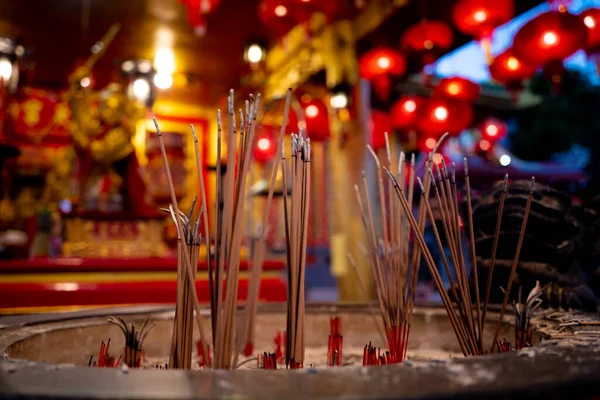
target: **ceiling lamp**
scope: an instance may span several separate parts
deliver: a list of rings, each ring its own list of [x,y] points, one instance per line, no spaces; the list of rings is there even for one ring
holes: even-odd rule
[[[453,41],[453,32],[450,26],[443,22],[431,20],[422,20],[407,29],[403,34],[400,43],[401,48],[407,52],[421,56],[423,65],[428,65],[435,61],[438,55],[451,48]]]
[[[536,67],[529,64],[524,61],[517,56],[512,49],[507,49],[506,51],[497,56],[489,67],[490,74],[494,80],[504,85],[508,91],[512,92],[514,95],[520,91],[523,87],[523,81],[533,76],[536,71]]]
[[[404,74],[407,66],[405,59],[402,54],[390,48],[384,47],[380,47],[371,50],[362,55],[359,60],[359,67],[360,75],[371,82],[380,98],[385,100],[389,97],[390,80],[390,76],[400,76]]]
[[[403,96],[393,104],[390,110],[392,126],[397,129],[411,129],[415,127],[418,108],[422,106],[424,102],[422,98],[415,96]]]
[[[187,7],[188,21],[193,28],[196,36],[202,37],[206,32],[206,23],[204,17],[204,15],[214,11],[219,4],[221,0],[178,0]]]
[[[434,95],[459,101],[472,102],[479,96],[480,89],[478,85],[467,79],[460,77],[451,77],[442,79],[434,91]]]
[[[492,61],[491,50],[491,39],[494,29],[512,19],[514,15],[514,0],[459,0],[455,4],[452,10],[452,17],[455,24],[460,31],[468,35],[473,36],[476,40],[480,40],[489,63]]]
[[[278,37],[282,37],[283,36],[296,25],[295,21],[293,17],[291,0],[261,0],[258,6],[258,15],[263,24]]]
[[[581,18],[565,11],[549,11],[538,16],[521,27],[514,37],[513,50],[518,57],[531,65],[547,67],[552,64],[558,64],[562,65],[562,61],[580,49],[585,45],[588,29]]]
[[[473,118],[473,112],[472,108],[469,104],[460,102],[453,102],[443,98],[434,97],[428,100],[419,110],[417,118],[417,127],[426,137],[437,137],[447,132],[451,134],[457,135],[463,130],[471,126]]]
[[[392,134],[392,128],[391,121],[389,117],[385,112],[378,110],[371,110],[371,144],[373,149],[376,150],[381,149],[386,147],[385,133]]]

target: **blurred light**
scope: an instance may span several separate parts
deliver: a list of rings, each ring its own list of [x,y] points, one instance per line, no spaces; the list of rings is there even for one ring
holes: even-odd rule
[[[544,33],[542,40],[547,46],[551,46],[555,45],[558,41],[558,37],[556,33],[552,31],[547,31],[549,32]]]
[[[489,124],[485,129],[488,136],[493,137],[495,137],[498,133],[498,128],[497,126],[493,124]]]
[[[391,62],[389,58],[385,56],[383,56],[377,59],[377,66],[383,69],[388,69],[390,66]]]
[[[478,11],[473,14],[475,21],[480,22],[482,22],[486,20],[487,19],[487,15],[485,11],[481,10]]]
[[[154,62],[154,66],[158,72],[169,73],[169,74],[173,72],[175,68],[175,60],[173,52],[170,48],[161,48],[156,51]]]
[[[103,43],[99,41],[94,44],[91,49],[92,53],[96,54],[100,52],[103,49],[104,45]]]
[[[146,60],[143,60],[138,63],[138,70],[142,73],[149,73],[152,69],[152,65],[150,61]]]
[[[309,103],[312,99],[312,97],[308,94],[306,93],[302,95],[301,98],[300,98],[303,103]]]
[[[171,74],[163,72],[158,72],[154,77],[154,82],[155,86],[159,89],[167,89],[171,87],[173,83],[173,78]]]
[[[71,201],[68,199],[63,199],[59,202],[58,206],[61,212],[66,214],[71,212],[73,207]]]
[[[454,96],[459,94],[460,90],[460,86],[457,83],[453,82],[448,86],[448,90],[447,88],[449,94]]]
[[[54,284],[54,290],[59,291],[76,291],[80,288],[79,287],[78,283],[72,282],[60,282],[62,283],[58,283]]]
[[[436,164],[440,164],[442,161],[443,156],[439,153],[435,153],[433,157],[433,162]],[[434,145],[435,147],[435,144]]]
[[[479,144],[480,149],[484,151],[488,151],[491,147],[491,143],[487,140],[483,139],[485,140],[481,140]]]
[[[425,49],[429,50],[433,48],[433,42],[430,40],[426,40],[425,39],[424,44]]]
[[[148,99],[150,92],[150,86],[146,79],[139,78],[134,81],[133,86],[133,93],[134,95],[138,100],[145,101]]]
[[[348,104],[348,98],[346,94],[344,93],[338,93],[331,96],[330,101],[330,105],[335,109],[341,109],[345,108]]]
[[[447,119],[448,115],[448,111],[445,107],[441,106],[439,106],[434,110],[434,114],[435,118],[441,121]]]
[[[0,77],[4,82],[5,85],[10,79],[12,74],[12,68],[13,68],[12,64],[8,58],[0,58]]]
[[[518,60],[514,57],[509,57],[507,61],[507,65],[508,69],[513,71],[519,68],[520,64]]]
[[[594,28],[596,24],[595,25],[595,20],[590,16],[586,16],[584,19],[584,24],[589,28]]]
[[[288,12],[287,8],[283,5],[279,5],[275,7],[274,12],[276,16],[280,17],[284,17],[287,13]]]
[[[307,117],[312,118],[316,117],[319,113],[319,112],[318,108],[314,105],[310,105],[306,107],[305,112]]]
[[[135,64],[133,61],[129,60],[122,63],[122,70],[127,73],[128,73],[134,70]]]
[[[564,4],[559,4],[558,9],[559,12],[563,13],[567,11],[567,10]]]
[[[263,52],[262,48],[258,45],[257,44],[253,44],[249,46],[247,53],[247,57],[249,62],[253,63],[257,63],[262,60],[263,56]]]
[[[427,140],[426,138],[425,145],[426,147],[431,150],[434,148],[437,142],[436,139],[432,138],[428,138]]]
[[[91,81],[89,77],[85,77],[80,80],[80,85],[84,88],[90,87]]]
[[[415,101],[411,100],[407,100],[404,104],[403,107],[406,112],[411,113],[415,111],[417,106]]]
[[[17,45],[15,49],[15,55],[19,57],[23,56],[25,51],[24,48],[25,47],[21,45]]]
[[[266,151],[270,149],[271,145],[271,141],[267,138],[262,138],[258,140],[257,145],[258,149],[264,151]]]
[[[499,161],[502,166],[508,166],[511,162],[511,157],[505,154],[500,157]]]

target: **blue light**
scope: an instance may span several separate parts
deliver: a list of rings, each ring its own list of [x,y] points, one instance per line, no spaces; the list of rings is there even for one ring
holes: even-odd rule
[[[434,64],[435,74],[441,77],[460,76],[478,83],[488,82],[491,78],[488,70],[484,52],[478,42],[472,41],[442,57]],[[498,55],[511,46],[514,37],[518,30],[527,22],[550,9],[549,3],[544,3],[520,15],[509,22],[497,28],[494,32],[491,44],[492,55]],[[575,69],[587,74],[593,84],[600,84],[595,63],[589,61],[583,51],[579,51],[564,61],[567,69]],[[578,14],[582,11],[594,7],[600,7],[600,0],[572,0],[567,7],[571,13]]]

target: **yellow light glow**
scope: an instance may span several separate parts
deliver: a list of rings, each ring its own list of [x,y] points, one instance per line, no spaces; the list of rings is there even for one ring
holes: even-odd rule
[[[90,87],[91,81],[89,77],[85,77],[80,80],[80,85],[84,88]]]
[[[257,63],[262,60],[263,56],[263,51],[259,45],[254,44],[250,46],[249,46],[247,54],[248,61],[252,63]]]
[[[558,37],[556,33],[552,31],[547,31],[549,32],[544,33],[542,40],[547,46],[551,46],[555,45],[558,41]]]
[[[435,153],[433,157],[433,162],[436,164],[440,164],[442,161],[442,155],[439,153]],[[431,149],[433,149],[432,147]],[[435,147],[435,144],[434,145]]]
[[[170,74],[174,72],[175,66],[175,60],[173,51],[169,48],[161,48],[156,51],[154,62],[155,69],[160,73],[166,73]]]
[[[310,105],[306,107],[305,111],[306,117],[311,118],[315,118],[319,113],[319,109],[314,105]]]
[[[448,116],[448,112],[447,108],[442,106],[438,106],[434,111],[434,115],[437,120],[442,121],[446,120]]]
[[[475,21],[480,23],[485,21],[487,18],[487,13],[483,10],[479,10],[473,14]]]
[[[339,93],[334,95],[330,98],[330,104],[333,108],[337,109],[341,109],[346,107],[348,103],[348,97],[343,93]]]
[[[258,149],[265,151],[269,150],[271,146],[271,142],[269,139],[265,138],[262,138],[258,140],[257,145]]]
[[[275,7],[274,11],[275,15],[279,17],[283,17],[286,15],[287,15],[288,10],[287,9],[284,5],[279,5]]]
[[[432,138],[428,138],[427,140],[426,138],[425,145],[426,147],[431,150],[434,148],[437,142],[436,139]]]
[[[432,49],[433,47],[433,42],[430,40],[425,40],[424,43],[424,48],[428,50]]]
[[[460,85],[456,83],[451,83],[450,85],[449,83],[447,90],[450,95],[455,96],[459,94],[460,90]]]
[[[584,19],[584,24],[589,28],[594,28],[596,24],[594,19],[590,16],[586,16]]]
[[[139,78],[134,81],[133,86],[133,93],[136,98],[141,101],[145,101],[148,99],[150,92],[150,86],[146,79]]]
[[[162,90],[167,89],[171,87],[173,82],[173,78],[171,74],[162,72],[158,72],[154,77],[154,83],[157,88]]]
[[[404,106],[403,107],[406,112],[411,113],[415,111],[417,106],[416,107],[416,102],[412,100],[407,100],[404,104]]]
[[[508,69],[513,71],[518,69],[520,65],[520,62],[514,57],[509,57],[507,61],[507,65]]]
[[[390,59],[389,58],[385,56],[382,56],[377,59],[377,64],[379,68],[383,69],[387,69],[390,67],[391,63]]]
[[[12,74],[12,63],[6,58],[1,58],[0,61],[0,79],[4,80],[5,85],[10,79]]]

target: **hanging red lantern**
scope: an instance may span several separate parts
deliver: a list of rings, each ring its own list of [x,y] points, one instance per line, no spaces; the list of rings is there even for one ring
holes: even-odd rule
[[[479,95],[480,89],[478,85],[467,79],[457,76],[442,79],[434,91],[434,95],[437,96],[459,101],[470,102],[474,101]]]
[[[277,145],[272,135],[267,132],[267,130],[263,130],[258,136],[253,152],[254,159],[261,164],[265,164],[273,160],[276,155],[277,149]]]
[[[258,12],[259,18],[267,28],[275,33],[279,37],[283,36],[296,25],[293,15],[293,9],[290,0],[261,0],[258,6]]]
[[[527,63],[517,56],[512,49],[507,49],[506,51],[495,57],[494,61],[488,68],[493,79],[503,84],[511,91],[516,91],[522,89],[523,85],[523,81],[533,76],[536,71],[536,67]]]
[[[450,26],[443,22],[432,20],[422,20],[407,29],[403,34],[400,43],[401,48],[406,51],[412,53],[422,56],[424,65],[428,65],[435,61],[439,53],[443,53],[451,47],[453,42],[453,32]]]
[[[221,0],[178,0],[185,5],[186,5],[188,17],[188,21],[193,28],[196,35],[200,37],[206,33],[206,25],[204,15],[214,11],[219,4]]]
[[[424,102],[422,98],[415,96],[403,96],[393,104],[390,111],[391,117],[391,123],[394,128],[399,129],[410,129],[414,127],[416,123],[418,108],[422,106]]]
[[[481,135],[483,139],[490,142],[494,142],[503,138],[507,134],[508,130],[507,126],[505,122],[494,118],[488,118],[483,121],[480,126]]]
[[[385,112],[378,110],[371,110],[371,145],[374,150],[382,149],[386,147],[385,137],[385,133],[392,134],[392,127],[391,122],[389,116]]]
[[[471,126],[473,118],[473,110],[469,104],[461,102],[454,102],[441,98],[434,97],[428,100],[426,104],[419,109],[417,120],[417,126],[422,133],[429,137],[435,137],[443,134],[447,132],[454,135],[458,134],[463,130]]]
[[[372,83],[376,92],[382,99],[386,100],[389,96],[390,82],[390,76],[400,76],[406,72],[406,62],[404,57],[398,52],[390,48],[380,47],[369,51],[362,56],[359,61],[359,67],[360,75]]]
[[[302,104],[306,126],[306,132],[311,141],[318,142],[322,142],[329,139],[330,135],[328,112],[326,105],[321,101],[313,99]]]
[[[455,3],[452,12],[452,17],[455,24],[461,32],[473,36],[476,40],[480,40],[489,62],[492,60],[491,53],[491,37],[495,28],[511,20],[514,15],[514,4],[513,0],[460,0]]]
[[[564,11],[549,11],[538,16],[521,27],[514,37],[513,50],[518,57],[531,65],[542,66],[547,66],[552,63],[560,63],[585,45],[587,34],[587,27],[579,17]]]

